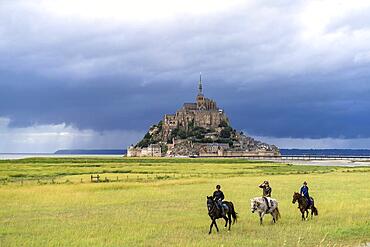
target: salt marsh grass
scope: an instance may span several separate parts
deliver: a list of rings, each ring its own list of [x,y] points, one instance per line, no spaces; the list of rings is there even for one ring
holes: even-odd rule
[[[368,184],[370,169],[365,167],[355,168],[299,166],[251,161],[239,159],[184,159],[72,158],[42,158],[7,161],[0,161],[0,246],[211,246],[357,246],[370,241],[370,191]],[[220,226],[220,233],[207,235],[210,223],[205,203],[206,196],[211,194],[216,184],[221,184],[227,200],[233,201],[240,220],[229,233]],[[268,178],[273,189],[273,197],[278,199],[282,219],[274,225],[270,223],[270,217],[266,217],[264,225],[258,225],[258,217],[250,212],[249,199],[262,194],[257,185]],[[296,205],[292,205],[292,193],[298,190],[303,180],[307,180],[319,211],[319,216],[303,223]],[[100,174],[103,180],[106,176],[110,182],[90,183],[90,174]]]

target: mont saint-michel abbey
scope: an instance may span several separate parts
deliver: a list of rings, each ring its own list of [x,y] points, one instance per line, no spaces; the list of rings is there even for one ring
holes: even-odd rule
[[[128,148],[127,156],[133,157],[150,156],[154,157],[167,156],[194,156],[211,157],[218,156],[233,157],[256,156],[273,156],[280,155],[278,148],[276,146],[263,143],[255,140],[232,128],[228,118],[222,109],[219,108],[214,100],[204,97],[202,79],[200,76],[198,88],[198,93],[196,97],[195,103],[184,103],[182,107],[173,114],[166,114],[158,124],[151,126],[149,130],[140,142]]]
[[[183,107],[176,112],[177,113],[172,115],[167,114],[164,116],[163,123],[163,131],[164,137],[170,137],[171,131],[177,128],[183,129],[187,132],[191,128],[195,126],[200,127],[207,129],[213,129],[217,128],[220,124],[224,122],[230,124],[228,119],[222,110],[218,108],[216,102],[213,100],[206,98],[203,94],[201,76],[200,78],[198,92],[196,99],[196,103],[184,103]]]

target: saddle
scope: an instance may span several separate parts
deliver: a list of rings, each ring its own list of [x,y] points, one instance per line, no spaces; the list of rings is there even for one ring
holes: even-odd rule
[[[308,197],[311,199],[307,200],[308,205],[306,206],[309,208],[313,206],[314,204],[314,199],[312,197]]]
[[[224,200],[223,202],[222,200],[221,205],[223,207],[225,211],[229,209],[229,206],[228,208],[227,203],[226,205]],[[219,207],[219,205],[217,202],[217,207]]]

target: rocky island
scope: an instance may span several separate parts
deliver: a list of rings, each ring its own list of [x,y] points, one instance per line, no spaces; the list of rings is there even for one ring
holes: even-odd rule
[[[182,107],[173,114],[166,114],[158,124],[151,126],[149,130],[145,135],[143,139],[135,145],[131,145],[127,150],[127,156],[132,157],[138,157],[147,156],[151,157],[172,156],[190,156],[213,157],[275,156],[280,155],[279,149],[275,146],[260,142],[231,127],[230,122],[224,111],[218,107],[214,100],[206,98],[203,94],[203,87],[201,78],[200,76],[198,91],[195,103],[184,103]]]

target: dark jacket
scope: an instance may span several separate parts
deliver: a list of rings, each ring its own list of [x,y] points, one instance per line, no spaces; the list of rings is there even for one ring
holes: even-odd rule
[[[263,189],[263,197],[271,197],[271,194],[272,190],[270,186],[266,186],[265,184],[262,184],[258,187]]]
[[[217,189],[213,194],[213,199],[217,201],[219,200],[223,201],[221,200],[224,200],[224,195],[222,191],[221,190],[217,191]]]
[[[309,191],[308,193],[309,188],[308,187],[304,185],[304,186],[301,187],[300,192],[302,196],[302,193],[304,197],[309,198]]]

